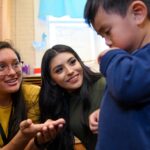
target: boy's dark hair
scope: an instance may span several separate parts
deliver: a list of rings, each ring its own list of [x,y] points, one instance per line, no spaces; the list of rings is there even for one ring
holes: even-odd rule
[[[89,25],[94,22],[94,19],[97,13],[99,8],[101,7],[102,8],[108,13],[113,13],[111,12],[119,14],[124,17],[125,16],[129,5],[134,1],[137,1],[135,0],[87,0],[84,10],[84,17],[86,21]],[[150,0],[139,0],[142,1],[147,6],[148,14],[148,18],[150,18]]]

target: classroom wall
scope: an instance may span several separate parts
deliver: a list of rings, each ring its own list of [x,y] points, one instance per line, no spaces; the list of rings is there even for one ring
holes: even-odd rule
[[[9,0],[0,0],[0,40],[3,40],[4,37],[7,38],[11,37],[10,36],[10,27],[9,29],[10,25],[10,17],[9,16],[10,12],[9,14],[10,8]]]
[[[2,19],[0,19],[0,40],[2,40]],[[0,0],[0,18],[2,18],[2,0]]]
[[[6,39],[10,39],[9,38],[11,35],[10,26],[11,28],[11,14],[10,16],[11,12],[11,7],[10,0],[2,0],[2,24],[3,22],[2,31],[2,40]]]
[[[3,9],[0,9],[1,13],[0,14],[0,36],[0,40],[4,40],[11,41],[17,49],[21,55],[24,62],[34,67],[35,63],[35,51],[33,47],[32,46],[32,42],[34,39],[34,0],[0,0],[0,7]]]
[[[35,52],[32,46],[32,42],[34,38],[34,4],[33,0],[14,0],[12,3],[12,19],[13,17],[12,24],[12,31],[11,29],[12,35],[12,40],[14,41],[15,45],[19,51],[21,55],[22,56],[24,61],[32,66],[36,65],[35,64]]]
[[[49,34],[47,39],[48,46],[44,48],[44,50],[52,46],[51,38],[49,35],[53,35],[49,31],[49,22],[47,21],[39,20],[38,18],[38,14],[39,0],[0,0],[0,11],[0,22],[0,40],[8,40],[12,41],[12,42],[19,52],[20,53],[25,64],[29,64],[31,68],[31,73],[33,73],[33,68],[40,67],[41,57],[42,57],[44,52],[42,51],[38,51],[32,46],[32,42],[35,41],[41,41],[41,37],[42,33],[44,33]],[[93,51],[95,56],[97,56],[99,52],[100,49],[103,49],[103,43],[100,43],[100,41],[96,36],[94,40],[95,46],[95,51]],[[83,55],[84,57],[86,49],[85,47],[81,56]],[[89,62],[88,61],[89,65],[93,66],[93,62]],[[85,43],[83,39],[81,44]],[[90,55],[94,55],[90,51]]]
[[[31,68],[32,71],[36,66],[36,52],[32,44],[33,41],[40,41],[41,39],[41,33],[43,32],[47,32],[48,28],[47,23],[46,23],[42,21],[38,20],[38,10],[39,0],[0,0],[0,40],[5,40],[10,41],[14,45],[21,55],[23,60],[25,64],[29,64]]]

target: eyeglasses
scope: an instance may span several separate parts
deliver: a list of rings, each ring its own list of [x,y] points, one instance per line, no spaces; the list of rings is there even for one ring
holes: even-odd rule
[[[21,74],[23,61],[16,61],[10,65],[4,63],[0,63],[0,76],[3,76],[8,75],[9,72],[12,68],[16,73],[20,72]]]

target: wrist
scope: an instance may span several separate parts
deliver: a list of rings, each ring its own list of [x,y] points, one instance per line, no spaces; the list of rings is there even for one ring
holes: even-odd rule
[[[19,131],[17,133],[7,145],[8,148],[6,149],[24,149],[30,140],[30,138],[29,138],[23,134],[22,133],[19,129]]]
[[[23,140],[25,141],[29,141],[33,138],[25,134],[21,131],[19,129],[18,133],[18,137]]]

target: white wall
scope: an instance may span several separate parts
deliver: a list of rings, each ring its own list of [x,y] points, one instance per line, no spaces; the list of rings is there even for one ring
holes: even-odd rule
[[[90,62],[90,61],[95,63],[95,61],[100,51],[106,48],[105,41],[104,43],[103,39],[98,36],[97,35],[94,30],[90,28],[84,23],[80,19],[72,20],[68,19],[68,17],[64,17],[60,19],[58,19],[51,17],[46,20],[48,21],[43,21],[38,19],[39,0],[34,0],[35,9],[34,11],[35,37],[35,41],[41,41],[41,35],[42,33],[46,33],[48,37],[47,38],[47,44],[45,48],[41,51],[36,50],[36,56],[35,54],[36,63],[36,67],[40,67],[42,57],[46,49],[51,47],[56,44],[65,44],[71,46],[79,55],[85,62]]]

